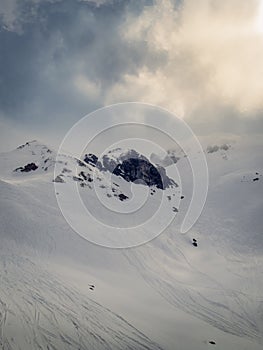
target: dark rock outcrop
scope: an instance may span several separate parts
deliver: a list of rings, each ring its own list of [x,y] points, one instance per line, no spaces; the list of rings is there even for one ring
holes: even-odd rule
[[[123,153],[117,157],[112,156],[111,151],[106,155],[104,155],[100,161],[97,156],[91,153],[85,154],[84,159],[85,162],[97,168],[101,171],[108,171],[113,174],[121,177],[128,182],[134,182],[143,184],[147,186],[151,187],[155,186],[160,189],[164,189],[172,186],[177,187],[176,183],[166,175],[166,171],[163,167],[158,165],[154,165],[144,156],[140,154],[134,150],[129,150],[125,153]]]
[[[38,167],[35,163],[30,163],[28,164],[23,167],[19,167],[14,170],[14,171],[19,172],[17,171],[23,172],[27,172],[34,171],[39,168]]]
[[[98,161],[98,157],[95,155],[91,153],[87,154],[85,154],[84,159],[84,161],[94,167],[95,167]]]
[[[120,200],[120,201],[124,201],[124,200],[128,199],[128,196],[124,195],[126,194],[120,193],[122,194],[118,194],[120,195],[118,196]]]
[[[198,247],[197,241],[194,237],[192,242],[193,246]]]
[[[113,171],[113,175],[114,174],[123,178],[128,182],[134,182],[144,184],[150,187],[155,186],[160,189],[164,189],[172,185],[171,179],[167,177],[164,170],[156,167],[148,161],[143,159],[134,158],[130,158],[117,165]]]

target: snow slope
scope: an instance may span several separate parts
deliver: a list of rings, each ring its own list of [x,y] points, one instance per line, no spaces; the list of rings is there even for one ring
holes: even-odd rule
[[[121,317],[90,299],[73,288],[68,288],[52,275],[27,258],[17,255],[1,253],[1,287],[0,310],[0,344],[2,349],[125,349],[161,349],[157,345]]]
[[[74,232],[67,223],[59,210],[54,189],[54,173],[55,155],[53,151],[37,142],[32,142],[19,149],[0,155],[0,220],[1,224],[0,271],[0,338],[3,349],[156,349],[202,349],[213,346],[219,349],[261,349],[263,341],[263,286],[262,195],[262,158],[259,146],[244,143],[233,145],[228,149],[207,153],[210,176],[210,188],[204,212],[192,230],[185,235],[179,233],[180,223],[189,204],[192,186],[187,159],[182,157],[167,169],[168,174],[175,165],[181,174],[182,187],[166,192],[166,197],[176,192],[176,201],[183,194],[185,198],[178,202],[179,213],[166,231],[157,238],[139,247],[121,250],[109,249],[89,243]],[[108,176],[88,166],[83,172],[100,177],[100,195],[118,210],[130,207],[140,200],[137,196],[131,200],[133,188],[121,178]],[[76,160],[62,156],[60,164],[64,182],[57,185],[64,186],[74,182],[79,185],[82,198],[88,206],[91,201],[96,209],[96,195],[93,181],[74,179],[70,171]],[[28,172],[12,171],[31,163],[36,164],[38,168]],[[147,208],[152,210],[159,198],[158,190],[150,198]],[[166,209],[171,211],[174,203],[166,199]],[[118,196],[122,192],[130,199],[122,202]],[[197,239],[198,247],[192,245],[192,238]],[[143,191],[143,185],[134,185],[141,189],[135,193]],[[99,211],[100,219],[104,218],[104,214]],[[215,346],[208,342],[215,341]]]

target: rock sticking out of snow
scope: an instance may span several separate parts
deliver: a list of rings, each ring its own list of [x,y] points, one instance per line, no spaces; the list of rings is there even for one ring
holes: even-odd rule
[[[19,172],[17,171],[23,172],[27,172],[34,171],[39,168],[38,167],[35,163],[30,163],[28,164],[23,167],[19,167],[14,170],[14,171]]]

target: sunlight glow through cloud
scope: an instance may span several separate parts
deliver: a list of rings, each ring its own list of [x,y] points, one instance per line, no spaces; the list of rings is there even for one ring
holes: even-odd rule
[[[256,30],[261,33],[263,34],[263,1],[261,1],[263,0],[259,1],[259,8],[257,17],[256,26]]]

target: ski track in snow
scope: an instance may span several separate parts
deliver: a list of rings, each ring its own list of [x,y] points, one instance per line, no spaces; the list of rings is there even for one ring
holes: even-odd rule
[[[153,342],[119,316],[83,295],[77,290],[60,281],[33,259],[26,257],[31,248],[44,257],[71,253],[74,243],[76,252],[72,253],[73,260],[82,257],[81,263],[94,263],[94,274],[96,274],[96,266],[100,266],[92,247],[84,258],[84,247],[69,228],[61,215],[51,194],[51,170],[42,174],[39,168],[35,174],[9,175],[8,167],[14,168],[27,162],[28,156],[25,152],[18,165],[17,149],[10,155],[4,155],[5,163],[4,174],[0,183],[1,196],[0,209],[1,227],[0,268],[0,346],[3,350],[58,349],[97,349],[148,350],[161,349]],[[190,315],[198,318],[224,332],[249,339],[256,343],[263,344],[263,278],[262,240],[260,228],[262,221],[249,220],[254,211],[259,214],[262,207],[262,182],[253,183],[252,171],[246,170],[246,182],[242,181],[244,169],[250,169],[254,163],[247,165],[237,165],[214,154],[210,158],[212,172],[211,176],[213,185],[206,210],[193,230],[183,237],[173,233],[179,230],[177,223],[152,242],[134,249],[123,250],[123,255],[127,261],[144,280],[176,309],[180,309]],[[47,150],[37,145],[34,156],[37,161],[40,153],[44,167]],[[108,269],[114,269],[116,262],[111,261],[112,256],[105,253],[105,264],[112,264]],[[92,185],[82,190],[89,196],[94,196]],[[191,237],[198,238],[198,248],[192,248]],[[113,189],[105,176],[106,193]],[[219,161],[223,169],[222,173],[217,174]],[[247,207],[242,206],[245,197],[248,202]],[[52,167],[54,163],[51,158],[48,164]],[[114,199],[118,205],[123,205],[118,199]],[[13,239],[15,248],[9,244]],[[186,187],[186,199],[189,198]],[[121,272],[125,274],[125,266]],[[231,153],[227,158],[231,160]]]
[[[159,269],[159,257],[155,260],[152,255],[150,260],[145,251],[140,254],[134,254],[134,256],[128,258],[130,263],[134,265],[137,270],[140,271],[145,280],[169,302],[174,306],[190,314],[195,316],[227,333],[243,337],[247,337],[256,341],[262,344],[263,324],[263,297],[256,298],[251,295],[225,288],[220,282],[215,282],[208,276],[203,276],[210,287],[203,287],[201,292],[193,285],[186,284],[177,280],[172,276]],[[193,268],[192,271],[195,275],[200,273]]]
[[[145,336],[122,318],[73,289],[66,286],[45,271],[41,269],[31,260],[14,255],[6,255],[1,251],[0,269],[1,273],[0,282],[1,287],[0,298],[0,347],[4,350],[33,349],[67,350],[80,349],[112,349],[129,350],[140,349],[149,350],[160,349],[160,347]]]
[[[244,170],[247,166],[240,162],[239,158],[233,163],[224,163],[220,165],[230,169],[222,176],[211,172],[213,187],[210,191],[204,212],[194,228],[184,236],[180,236],[178,224],[173,227],[148,245],[140,248],[127,254],[128,260],[141,274],[145,280],[171,304],[190,314],[195,316],[225,332],[242,337],[246,337],[261,344],[263,343],[263,293],[262,222],[260,214],[255,223],[252,219],[255,211],[259,213],[263,206],[262,195],[262,183],[254,184],[252,170],[248,182],[242,182]],[[219,157],[210,159],[210,169],[216,169],[220,161]],[[198,238],[198,248],[192,248],[190,236]],[[262,164],[255,155],[254,163],[250,164],[251,169],[257,164]],[[248,148],[246,161],[251,162]],[[262,168],[256,167],[258,173],[263,174]],[[235,168],[241,167],[237,172]]]

